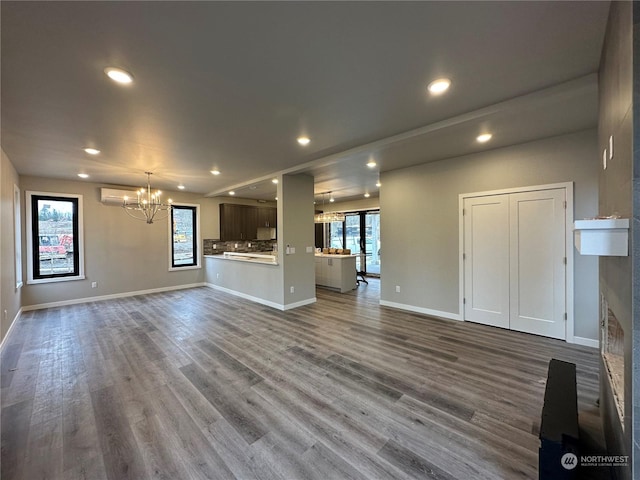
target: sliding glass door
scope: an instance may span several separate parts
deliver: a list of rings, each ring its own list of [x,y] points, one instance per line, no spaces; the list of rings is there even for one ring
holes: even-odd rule
[[[364,270],[367,274],[380,275],[380,214],[378,210],[374,212],[365,212],[364,218],[365,230],[365,246],[364,250],[365,254],[365,268]]]
[[[343,248],[350,249],[352,254],[356,255],[356,269],[363,274],[372,275],[380,275],[380,212],[376,211],[364,211],[347,213],[344,222],[334,222],[328,225],[327,237],[328,239],[327,246],[333,248]]]

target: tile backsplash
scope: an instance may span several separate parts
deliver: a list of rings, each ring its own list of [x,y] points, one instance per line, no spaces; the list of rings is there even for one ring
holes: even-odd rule
[[[203,239],[203,255],[217,255],[226,252],[270,252],[276,249],[277,242],[273,240],[232,241],[222,241],[214,239]]]

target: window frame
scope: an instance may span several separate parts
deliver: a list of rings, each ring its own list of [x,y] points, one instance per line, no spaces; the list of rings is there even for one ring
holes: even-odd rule
[[[22,258],[23,254],[22,245],[22,233],[21,210],[21,192],[18,186],[14,184],[13,210],[14,238],[14,246],[15,262],[14,266],[15,272],[15,283],[16,281],[15,291],[19,290],[23,285],[23,262]]]
[[[198,204],[173,202],[170,214],[168,216],[167,227],[168,225],[168,263],[170,272],[181,271],[201,268],[200,240],[201,236],[200,231],[200,205]],[[193,235],[193,239],[194,263],[190,264],[178,265],[174,264],[173,219],[174,208],[188,210],[192,210],[194,217],[194,227],[195,231]]]
[[[83,196],[78,194],[47,192],[26,191],[26,224],[27,246],[27,284],[37,284],[81,280],[85,280],[84,259],[83,216]],[[37,199],[48,199],[54,201],[71,201],[75,203],[76,209],[72,221],[72,226],[74,238],[74,263],[78,266],[74,273],[42,275],[35,276],[34,265],[34,259],[39,259],[38,222],[38,212],[33,213],[34,203],[37,207]],[[36,238],[34,242],[34,233]]]

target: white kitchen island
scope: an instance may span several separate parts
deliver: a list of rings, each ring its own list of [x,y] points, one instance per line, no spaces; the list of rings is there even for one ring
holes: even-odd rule
[[[324,254],[320,253],[315,255],[315,271],[316,285],[338,289],[342,293],[355,289],[357,285],[356,278],[356,255]]]

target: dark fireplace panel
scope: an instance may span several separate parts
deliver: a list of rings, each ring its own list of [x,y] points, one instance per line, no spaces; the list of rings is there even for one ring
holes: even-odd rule
[[[601,351],[609,378],[614,397],[621,423],[624,429],[624,332],[614,313],[606,306],[606,302],[603,302],[603,318],[601,322]]]

